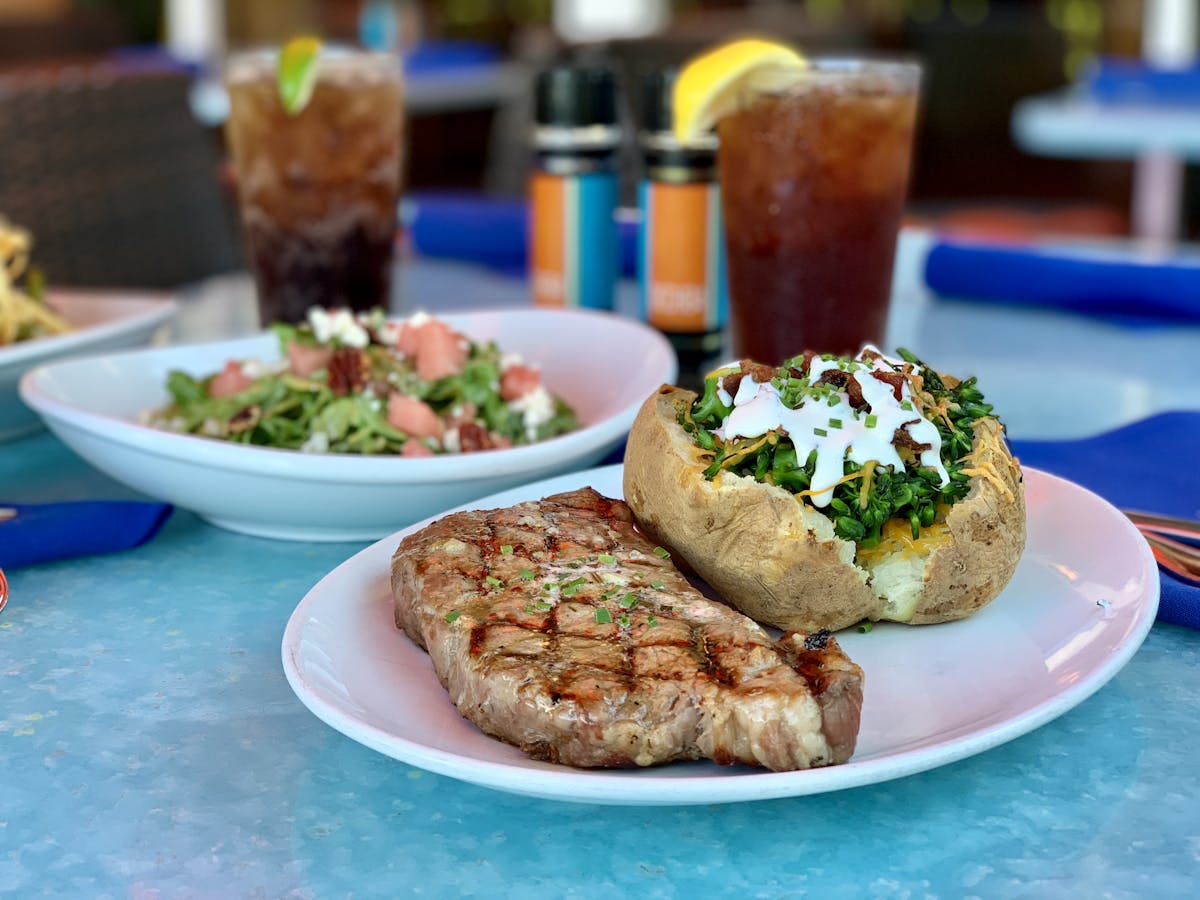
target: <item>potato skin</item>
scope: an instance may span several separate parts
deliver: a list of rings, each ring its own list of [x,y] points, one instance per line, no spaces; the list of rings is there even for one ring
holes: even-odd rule
[[[689,565],[731,605],[761,623],[786,630],[842,629],[865,619],[905,618],[890,614],[867,569],[855,564],[856,545],[836,537],[830,519],[786,490],[727,472],[710,482],[703,477],[704,453],[678,423],[679,414],[695,401],[695,393],[665,384],[644,402],[630,431],[624,462],[624,495],[640,527]],[[976,446],[979,465],[992,464],[1012,496],[1008,496],[987,479],[976,476],[969,496],[953,506],[945,521],[950,537],[919,553],[925,557],[918,601],[907,621],[920,625],[968,616],[995,597],[1009,580],[1024,547],[1025,519],[1020,470],[1000,440],[980,442],[977,430]],[[976,428],[999,429],[995,420],[983,420]]]

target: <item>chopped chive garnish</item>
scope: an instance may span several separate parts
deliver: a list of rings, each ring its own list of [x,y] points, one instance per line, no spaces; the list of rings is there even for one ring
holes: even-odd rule
[[[447,623],[452,623],[460,617],[461,613],[459,611],[455,610],[446,614],[444,618]]]
[[[868,633],[873,629],[873,623],[869,621],[866,621],[859,624],[857,628],[858,632],[863,634]]]
[[[651,614],[648,618],[648,623],[649,627],[658,627],[658,621],[655,616]]]
[[[829,420],[829,426],[836,429],[843,427],[843,423],[841,419],[831,417]]]
[[[603,599],[609,599],[621,590],[619,586],[615,586],[610,588],[605,591],[601,595]]]
[[[615,557],[609,554],[599,554],[598,559],[601,563],[610,564],[615,563]]]
[[[492,587],[497,588],[503,586],[503,582],[498,578],[494,576],[489,575],[485,577],[486,583]]]
[[[903,410],[909,411],[913,411],[913,406],[911,402],[905,399],[900,405]]]
[[[638,603],[638,599],[636,595],[632,593],[626,593],[619,602],[619,605],[626,609],[631,609]]]
[[[609,624],[613,621],[610,612],[604,608],[600,607],[595,609],[595,621],[599,624]]]
[[[503,545],[499,548],[502,555],[512,555],[513,551],[513,545]]]
[[[819,427],[814,427],[813,432],[818,436],[824,437],[828,435],[827,430]]]
[[[586,582],[585,577],[579,577],[563,583],[559,585],[562,595],[568,597],[574,596],[577,593],[578,587]]]
[[[617,619],[618,624],[624,627],[628,627],[630,624],[630,616],[626,613],[621,613]]]
[[[524,581],[529,581],[534,580],[535,576],[533,571],[528,569],[522,569],[519,573],[519,578]]]
[[[865,421],[866,427],[870,428],[874,428],[877,426],[878,420],[877,416],[874,414],[867,414]]]
[[[654,553],[660,557],[665,559],[670,557],[670,553],[661,546],[656,546],[654,549]]]
[[[544,600],[538,600],[535,605],[539,610],[543,611],[547,611],[552,608],[552,604]]]
[[[656,590],[662,590],[664,586],[664,582],[660,580],[655,580],[650,583],[650,587]]]

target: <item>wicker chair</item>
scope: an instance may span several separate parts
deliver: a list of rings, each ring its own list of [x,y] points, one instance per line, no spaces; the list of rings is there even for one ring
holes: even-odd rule
[[[34,260],[51,284],[169,288],[242,266],[231,193],[219,180],[222,151],[219,138],[194,119],[188,104],[191,75],[175,66],[130,65],[110,60],[77,64],[41,65],[0,71],[0,212],[35,235]]]

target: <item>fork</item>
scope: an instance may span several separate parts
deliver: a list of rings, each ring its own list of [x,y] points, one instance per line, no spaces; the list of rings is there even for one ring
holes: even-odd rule
[[[1200,549],[1192,545],[1175,539],[1175,537],[1200,538],[1200,522],[1135,510],[1123,510],[1124,514],[1132,521],[1149,545],[1159,565],[1184,582],[1200,587]]]

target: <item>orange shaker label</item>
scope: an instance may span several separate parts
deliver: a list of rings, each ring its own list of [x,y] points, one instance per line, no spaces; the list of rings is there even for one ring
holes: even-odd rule
[[[530,271],[534,303],[541,306],[565,306],[564,287],[565,251],[567,238],[565,226],[564,178],[537,173],[532,176],[530,187],[531,222],[530,249]]]
[[[684,333],[702,333],[718,329],[723,325],[725,287],[723,236],[720,225],[719,196],[715,185],[706,183],[674,184],[644,182],[641,187],[643,221],[642,245],[640,249],[643,315],[652,325],[667,332]]]

